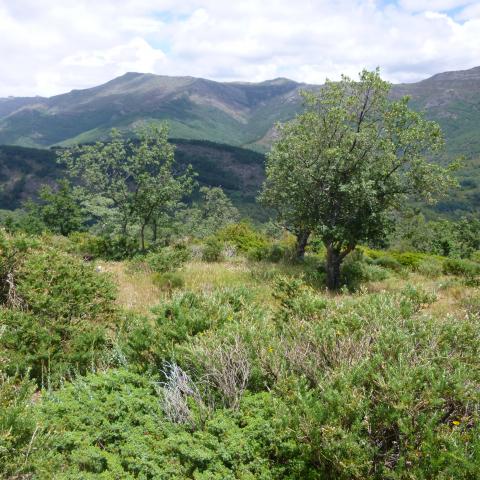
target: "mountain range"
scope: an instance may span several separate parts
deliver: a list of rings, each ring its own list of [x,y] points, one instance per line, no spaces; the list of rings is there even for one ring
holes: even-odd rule
[[[144,122],[168,121],[172,138],[183,139],[185,146],[190,140],[212,142],[261,151],[266,150],[271,142],[275,123],[288,120],[301,110],[301,99],[299,94],[302,89],[317,89],[321,87],[281,78],[259,83],[221,82],[191,77],[174,77],[137,73],[128,73],[99,86],[50,97],[12,97],[0,99],[0,144],[39,148],[63,146],[106,138],[113,127],[129,132]],[[392,97],[410,95],[412,108],[426,112],[426,116],[439,122],[446,136],[448,156],[460,154],[465,156],[465,165],[459,175],[464,189],[451,197],[454,201],[439,207],[445,211],[468,210],[480,206],[480,176],[478,159],[480,155],[480,66],[469,70],[440,73],[417,83],[392,85]]]

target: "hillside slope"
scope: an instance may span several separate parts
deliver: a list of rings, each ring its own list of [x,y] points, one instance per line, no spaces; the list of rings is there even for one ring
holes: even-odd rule
[[[103,85],[91,89],[79,90],[49,98],[36,97],[29,100],[13,98],[0,100],[0,144],[10,144],[43,147],[54,145],[91,141],[105,136],[112,127],[128,130],[135,128],[139,121],[157,121],[168,120],[173,138],[202,139],[235,145],[251,144],[261,140],[276,121],[289,119],[298,109],[298,92],[303,85],[287,80],[279,79],[258,84],[236,83],[222,83],[191,77],[168,77],[149,74],[128,73]]]
[[[135,128],[139,122],[168,120],[173,138],[200,139],[240,146],[253,146],[257,148],[268,145],[274,123],[292,118],[301,108],[299,93],[301,89],[314,89],[320,86],[302,84],[286,79],[279,79],[258,83],[224,83],[192,77],[172,77],[149,74],[128,73],[105,84],[90,89],[78,90],[48,98],[41,97],[0,99],[0,144],[43,147],[89,141],[104,137],[112,127],[128,130]],[[411,95],[413,108],[425,111],[427,116],[440,122],[446,134],[448,151],[465,154],[470,157],[480,155],[480,66],[469,70],[441,73],[420,82],[393,86],[393,96]]]
[[[264,176],[264,156],[254,151],[205,141],[185,140],[172,140],[176,145],[175,157],[180,167],[191,164],[198,175],[197,179],[201,185],[220,186],[224,189],[243,212],[251,214],[256,212],[254,205],[256,195]],[[40,185],[45,184],[52,184],[62,173],[61,168],[56,162],[56,154],[54,150],[38,149],[14,146],[0,146],[0,209],[14,209],[20,207],[23,201],[34,196]]]

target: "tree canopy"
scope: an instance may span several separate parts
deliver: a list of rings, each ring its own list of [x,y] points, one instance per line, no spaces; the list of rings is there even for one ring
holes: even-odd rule
[[[80,145],[63,151],[60,156],[60,161],[66,165],[70,176],[79,180],[93,213],[100,208],[104,217],[110,217],[123,237],[127,237],[132,229],[139,232],[141,248],[145,250],[145,227],[150,226],[155,232],[158,219],[172,212],[179,204],[183,197],[191,193],[194,185],[194,174],[190,166],[183,173],[175,172],[174,147],[168,140],[168,128],[164,124],[160,127],[150,126],[139,131],[137,139],[125,141],[117,130],[112,130],[110,142],[98,142],[92,145]]]
[[[327,285],[333,289],[340,287],[340,266],[343,259],[359,242],[374,241],[383,237],[392,225],[392,211],[401,207],[410,196],[417,196],[430,202],[454,184],[449,169],[430,160],[443,149],[444,142],[440,127],[436,122],[426,120],[423,115],[410,109],[408,96],[395,101],[389,98],[390,84],[381,78],[378,70],[372,72],[363,70],[357,82],[343,75],[340,82],[328,81],[319,92],[303,92],[305,111],[290,122],[279,126],[279,136],[268,155],[266,165],[266,178],[260,198],[266,205],[275,209],[279,220],[293,231],[313,231],[321,237],[327,247]]]

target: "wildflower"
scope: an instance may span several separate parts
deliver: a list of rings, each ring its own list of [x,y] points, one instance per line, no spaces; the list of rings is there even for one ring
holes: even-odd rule
[[[456,426],[460,425],[460,421],[455,420],[451,422],[453,423],[452,424]]]

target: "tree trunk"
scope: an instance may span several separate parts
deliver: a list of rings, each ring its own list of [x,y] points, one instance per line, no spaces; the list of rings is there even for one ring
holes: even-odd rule
[[[305,251],[308,241],[309,235],[310,237],[310,232],[305,230],[303,230],[296,234],[296,245],[295,249],[296,259],[299,260],[303,260],[305,255]]]
[[[340,268],[342,260],[341,252],[336,249],[331,245],[327,245],[326,267],[327,279],[327,288],[330,290],[338,290],[340,287]]]
[[[144,223],[143,222],[140,233],[141,244],[141,248],[142,252],[145,251],[145,230],[146,224]]]
[[[152,226],[152,240],[154,244],[157,240],[157,220],[154,220]]]

